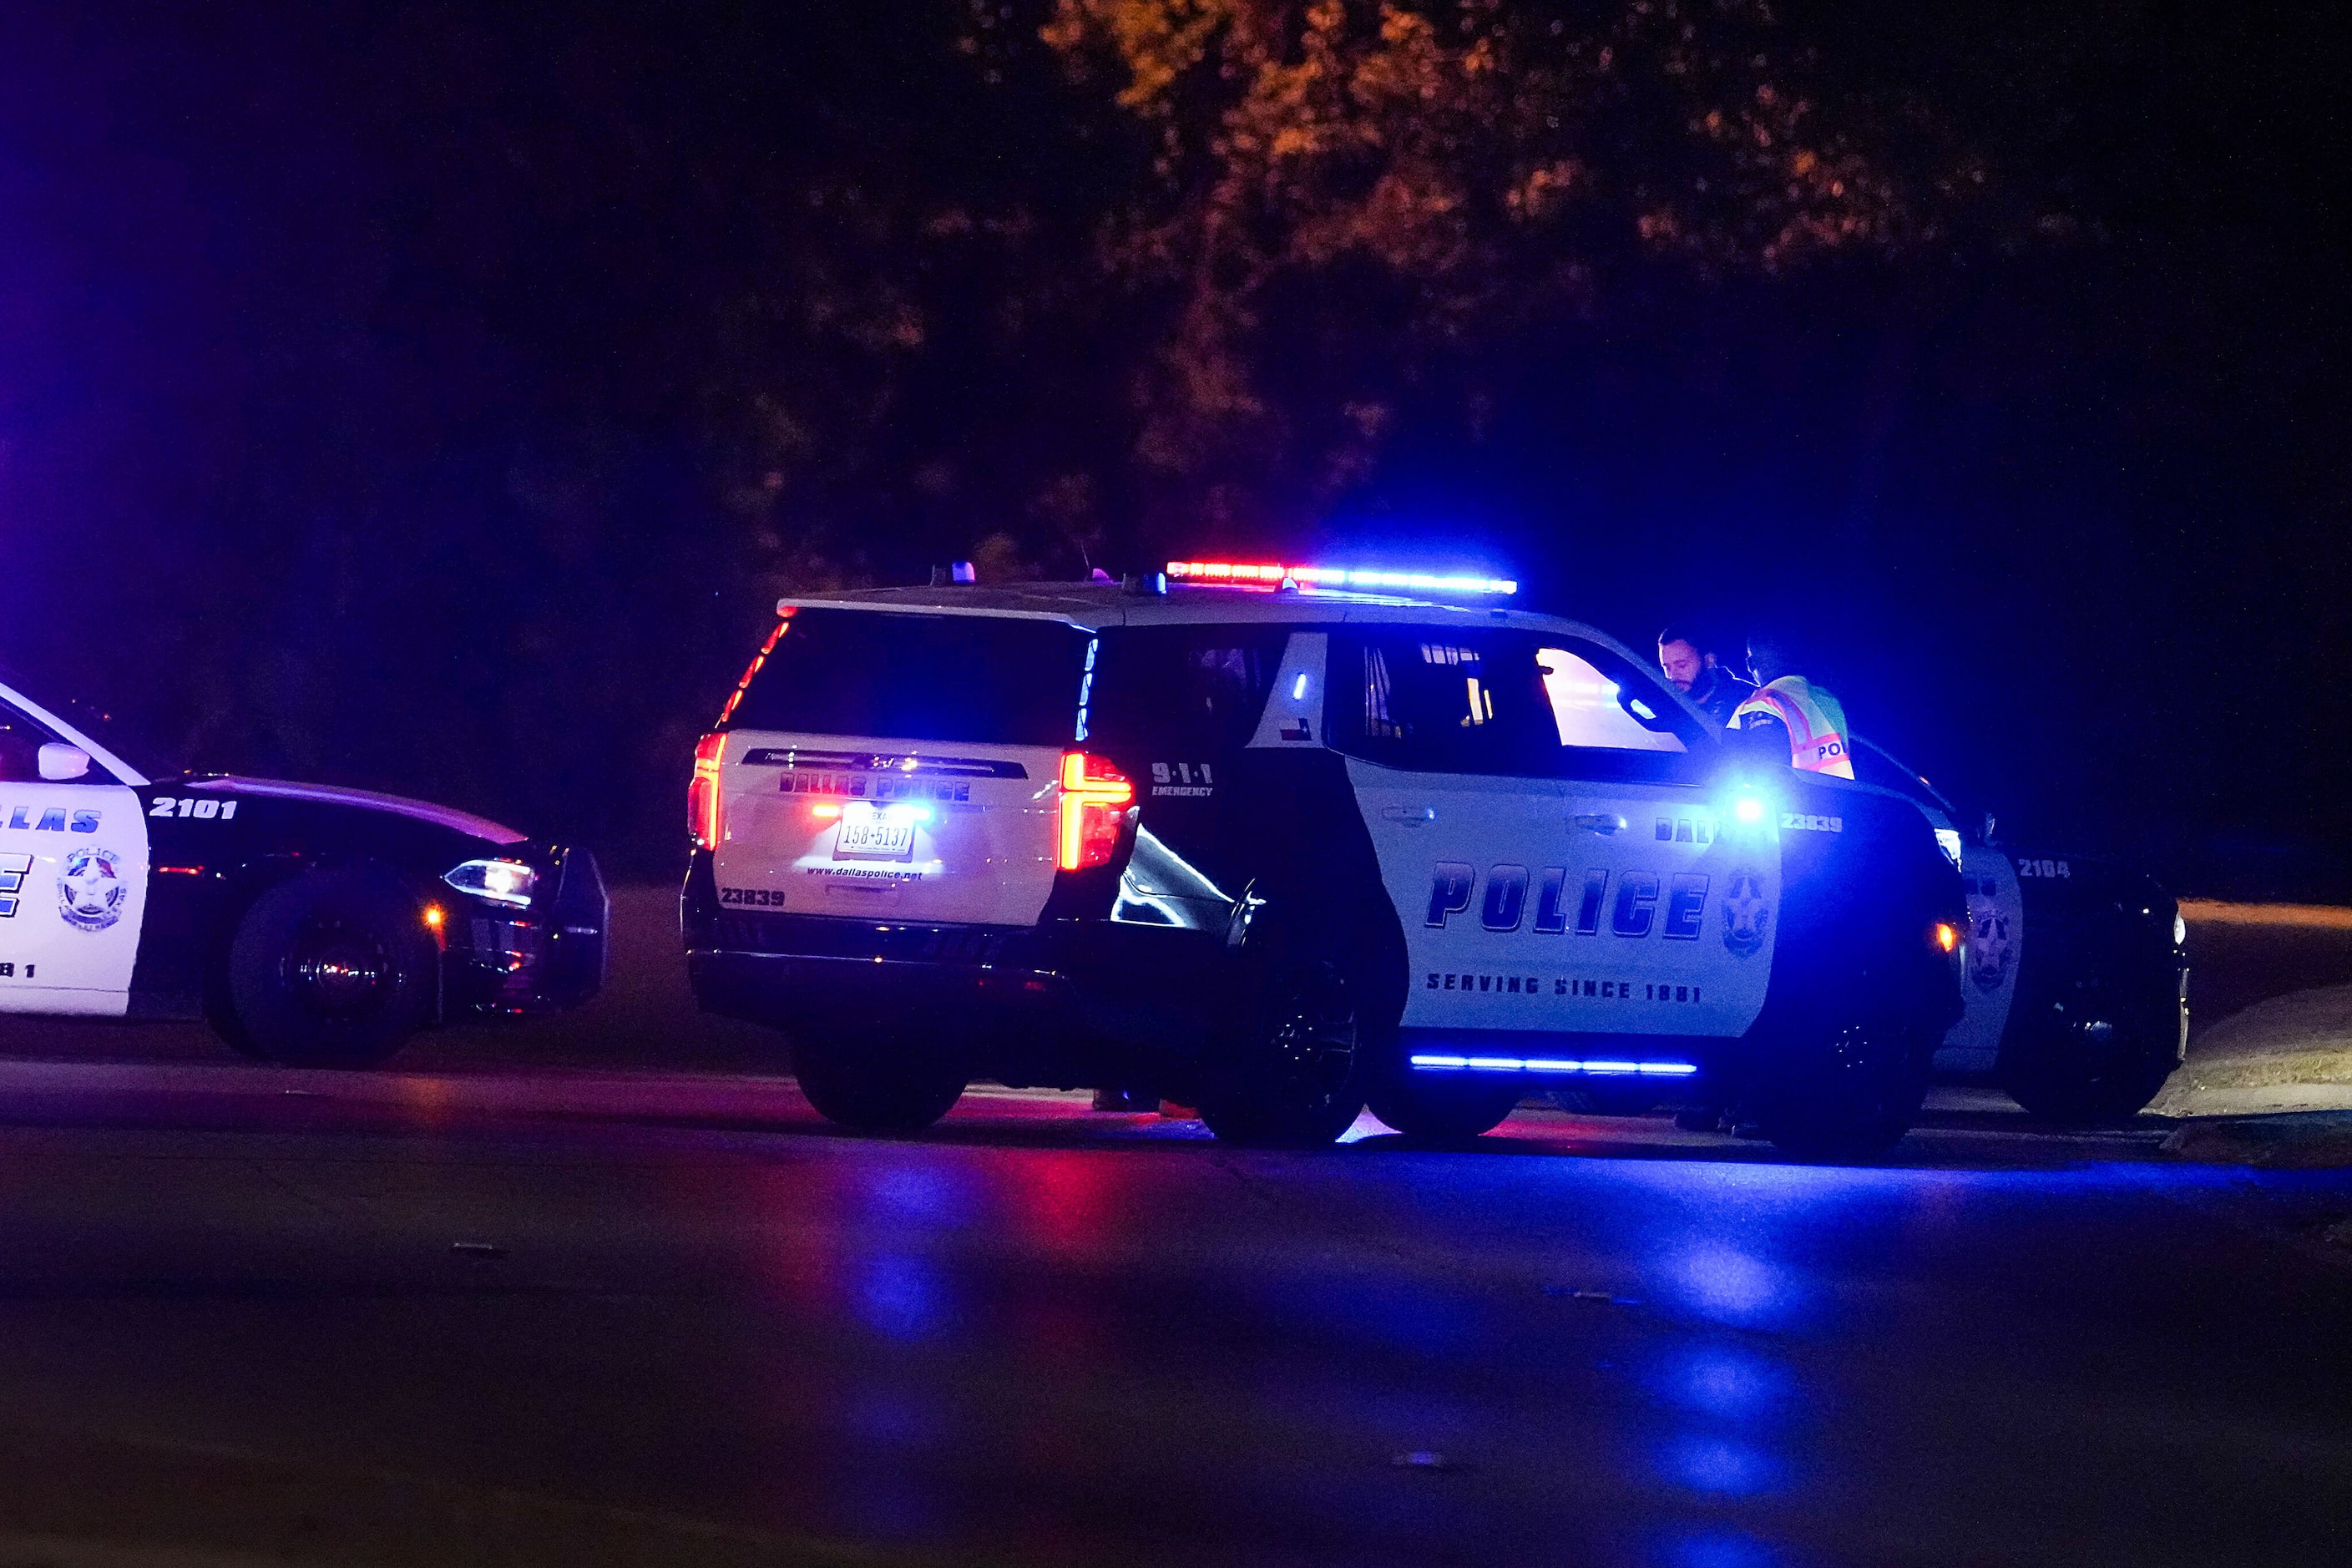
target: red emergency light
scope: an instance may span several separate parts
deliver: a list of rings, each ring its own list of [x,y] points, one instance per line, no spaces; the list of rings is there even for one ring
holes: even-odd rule
[[[1402,571],[1381,568],[1342,567],[1255,563],[1202,562],[1170,562],[1165,574],[1171,582],[1217,584],[1395,590],[1427,593],[1507,595],[1517,594],[1517,581],[1471,574]]]

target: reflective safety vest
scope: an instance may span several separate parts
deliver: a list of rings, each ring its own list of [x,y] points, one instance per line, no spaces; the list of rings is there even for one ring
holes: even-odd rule
[[[1759,714],[1777,719],[1787,728],[1791,750],[1790,765],[1796,769],[1853,779],[1854,774],[1848,752],[1846,721],[1840,702],[1825,689],[1812,685],[1801,677],[1787,676],[1775,679],[1753,693],[1734,710],[1727,727],[1745,728],[1748,715]]]

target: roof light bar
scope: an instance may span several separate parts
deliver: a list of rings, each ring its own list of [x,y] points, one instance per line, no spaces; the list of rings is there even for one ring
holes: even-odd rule
[[[1173,582],[1395,590],[1499,595],[1516,595],[1517,581],[1466,574],[1420,573],[1375,569],[1215,562],[1170,562],[1165,572]]]

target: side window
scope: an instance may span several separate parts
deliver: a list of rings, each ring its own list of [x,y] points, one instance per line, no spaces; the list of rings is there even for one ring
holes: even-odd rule
[[[1627,689],[1585,658],[1560,647],[1541,647],[1537,655],[1560,744],[1565,746],[1672,752],[1686,752],[1686,744],[1669,729],[1653,730],[1643,721],[1663,719],[1661,709],[1644,703],[1643,692]]]
[[[1196,763],[1244,746],[1255,731],[1288,637],[1284,628],[1215,625],[1108,629],[1102,635],[1090,705],[1089,742],[1113,750],[1132,749],[1165,764]]]
[[[1471,633],[1451,628],[1402,628],[1395,632],[1335,639],[1330,679],[1332,735],[1344,751],[1394,766],[1447,772],[1543,774],[1552,772],[1559,748],[1531,639],[1520,636]]]
[[[1334,639],[1329,722],[1335,744],[1367,760],[1419,770],[1576,778],[1680,780],[1691,772],[1700,727],[1631,665],[1604,647],[1520,633],[1430,628]]]

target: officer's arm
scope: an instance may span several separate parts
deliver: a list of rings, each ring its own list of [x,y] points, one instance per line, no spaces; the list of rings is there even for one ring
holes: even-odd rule
[[[1784,721],[1777,714],[1756,709],[1749,709],[1736,716],[1740,728],[1751,731],[1774,731],[1785,749],[1791,745],[1789,729]]]

